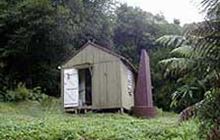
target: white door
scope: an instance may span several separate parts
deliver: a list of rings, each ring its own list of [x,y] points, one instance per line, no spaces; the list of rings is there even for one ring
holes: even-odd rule
[[[78,106],[79,98],[79,86],[78,73],[77,69],[64,69],[64,107],[76,107]]]

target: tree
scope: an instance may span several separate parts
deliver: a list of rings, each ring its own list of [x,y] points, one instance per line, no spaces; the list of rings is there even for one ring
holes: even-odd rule
[[[174,24],[179,25],[180,25],[180,20],[178,19],[174,19],[173,22]]]
[[[177,30],[175,29],[170,31],[169,29],[171,29],[173,25],[168,24],[168,23],[164,18],[162,15],[156,15],[156,16],[150,13],[144,11],[139,8],[135,8],[122,3],[116,10],[116,18],[114,30],[114,44],[115,50],[119,52],[129,58],[131,58],[131,61],[136,64],[138,63],[139,53],[141,49],[150,49],[155,47],[156,46],[154,42],[156,38],[165,34],[169,34],[173,31],[173,32],[177,33]],[[166,29],[169,28],[168,30]]]
[[[69,27],[69,31],[71,35],[71,45],[76,47],[77,48],[78,48],[88,41],[90,40],[95,42],[103,46],[108,47],[112,47],[112,38],[113,34],[112,30],[113,26],[113,12],[115,5],[115,3],[111,0],[75,0],[73,1],[66,1],[64,2],[70,11],[70,21],[71,23]]]
[[[65,49],[62,45],[61,36],[62,32],[59,28],[57,21],[62,15],[64,11],[62,7],[54,8],[49,0],[39,0],[35,1],[29,0],[25,0],[23,1],[18,1],[14,2],[10,1],[4,1],[6,6],[1,14],[1,31],[0,35],[2,48],[0,52],[1,60],[4,64],[4,66],[1,72],[4,76],[4,78],[7,82],[8,87],[13,88],[19,81],[26,83],[28,87],[39,86],[37,85],[47,88],[48,93],[52,93],[57,84],[55,81],[57,76],[53,77],[56,72],[54,69],[56,66],[55,62],[65,53]],[[55,59],[53,56],[59,54]],[[61,34],[57,35],[58,31]],[[49,81],[48,83],[45,81]]]
[[[188,25],[189,29],[183,37],[179,36],[165,36],[157,40],[164,45],[173,45],[177,47],[171,52],[176,56],[171,58],[163,60],[161,63],[164,64],[167,70],[166,73],[171,74],[178,78],[182,83],[180,84],[180,88],[177,89],[174,101],[179,103],[182,100],[186,100],[188,103],[195,99],[201,103],[195,105],[200,122],[201,126],[201,134],[208,134],[208,139],[220,139],[219,133],[220,134],[219,128],[220,124],[219,114],[220,116],[220,110],[216,107],[220,105],[219,101],[220,77],[220,42],[219,13],[218,11],[219,7],[219,1],[215,0],[211,1],[205,0],[201,2],[204,10],[207,14],[207,21],[202,22],[197,24]],[[190,99],[185,99],[186,96],[190,97]],[[201,95],[195,97],[199,92]],[[182,87],[187,87],[185,89]]]
[[[114,49],[122,55],[128,58],[138,67],[139,56],[141,49],[147,49],[150,56],[151,63],[151,67],[153,86],[154,97],[157,106],[166,110],[171,110],[169,105],[171,101],[171,97],[169,94],[175,88],[175,83],[170,80],[165,80],[162,74],[162,69],[157,63],[161,60],[169,56],[169,52],[172,48],[163,47],[155,43],[156,38],[166,34],[181,34],[182,30],[180,26],[174,24],[170,24],[165,20],[164,16],[159,14],[155,15],[144,11],[138,8],[131,7],[126,5],[127,4],[123,4],[116,8],[116,16],[113,40],[114,38]]]
[[[0,52],[0,78],[1,76],[0,90],[4,92],[5,87],[11,89],[16,88],[17,84],[20,82],[26,83],[28,88],[39,86],[46,90],[47,95],[59,96],[60,74],[57,67],[82,45],[89,40],[93,40],[98,43],[107,47],[111,46],[112,42],[112,12],[111,8],[114,8],[114,2],[107,0],[76,0],[72,1],[52,0],[54,1],[46,0],[20,0],[16,1],[6,0],[0,1],[0,41],[1,45]]]

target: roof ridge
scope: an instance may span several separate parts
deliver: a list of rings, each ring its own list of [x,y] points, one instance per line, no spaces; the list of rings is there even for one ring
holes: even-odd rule
[[[89,41],[86,43],[76,51],[77,52],[73,54],[73,56],[72,54],[68,60],[61,64],[63,65],[68,62],[71,58],[75,56],[81,51],[85,48],[90,45],[99,49],[108,53],[110,53],[110,54],[115,56],[119,58],[125,62],[136,72],[137,72],[137,69],[135,67],[129,60],[113,51],[113,50],[102,46],[90,41]]]

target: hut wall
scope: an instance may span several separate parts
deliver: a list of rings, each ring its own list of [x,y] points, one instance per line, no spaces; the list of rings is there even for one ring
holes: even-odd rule
[[[85,68],[89,66],[91,66],[92,70],[92,107],[96,109],[109,108],[120,108],[122,104],[121,101],[121,68],[120,70],[121,64],[121,60],[117,57],[90,45],[91,46],[88,46],[82,50],[65,64],[65,65],[62,66],[63,69],[68,68],[77,68],[75,69]],[[62,93],[63,95],[63,90]]]
[[[94,65],[93,85],[93,104],[94,108],[117,108],[121,107],[121,92],[120,73],[120,63],[116,61],[117,62],[112,62],[97,64]]]
[[[120,59],[115,56],[112,55],[97,48],[92,46],[93,45],[90,45],[88,46],[82,50],[76,55],[71,59],[64,65],[63,64],[63,68],[68,68],[68,67],[70,68],[74,66],[74,67],[78,67],[78,65],[87,64],[92,64],[105,63],[115,61],[120,61]]]
[[[128,74],[130,70],[127,66],[122,63],[121,66],[121,77],[122,93],[122,104],[123,108],[128,109],[126,110],[130,110],[130,109],[134,104],[134,90],[135,82],[134,75],[135,74],[131,73],[133,78],[132,81],[133,83],[132,92],[129,92],[129,88],[128,87],[129,85],[128,80],[129,82],[128,78]]]

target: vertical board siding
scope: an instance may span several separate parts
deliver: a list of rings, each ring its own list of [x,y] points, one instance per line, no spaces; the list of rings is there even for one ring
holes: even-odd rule
[[[119,75],[120,67],[120,63],[118,62],[108,62],[110,63],[106,63],[96,64],[94,67],[94,78],[93,76],[94,89],[93,91],[95,95],[95,97],[93,101],[93,104],[95,108],[114,108],[121,107],[121,92],[120,85],[121,87],[120,78],[120,73]]]
[[[122,62],[121,67],[121,79],[122,85],[121,83],[122,87],[122,104],[123,108],[127,109],[129,110],[134,104],[134,93],[130,95],[128,92],[128,70],[129,68],[125,65]],[[133,76],[134,78],[134,73]],[[135,82],[134,80],[133,82]]]
[[[65,64],[64,63],[63,68],[69,67],[73,67],[75,65],[79,65],[85,63],[93,63],[91,64],[98,63],[105,63],[107,61],[120,61],[120,59],[115,56],[112,55],[97,48],[90,45],[91,46],[89,46],[85,48],[71,59]]]
[[[61,94],[62,106],[62,110],[64,110],[63,106],[64,108],[64,69],[61,69],[61,87],[60,91],[61,89]]]
[[[77,65],[81,65],[90,63],[92,66],[93,71],[92,80],[92,107],[95,108],[99,109],[108,108],[120,108],[122,107],[121,98],[121,74],[120,65],[122,64],[120,58],[119,58],[108,53],[104,51],[90,45],[85,48],[80,52],[76,55],[64,65],[63,64],[63,68],[69,68],[73,67]]]

